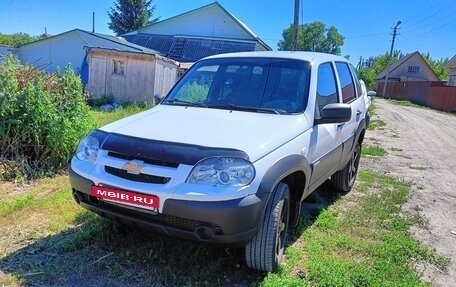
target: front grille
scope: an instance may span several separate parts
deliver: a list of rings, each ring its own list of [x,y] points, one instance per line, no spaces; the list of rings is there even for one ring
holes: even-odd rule
[[[130,161],[130,160],[134,160],[134,159],[143,161],[143,162],[148,164],[161,166],[177,168],[179,165],[178,163],[161,161],[153,159],[135,156],[136,157],[132,156],[123,154],[110,151],[109,150],[108,155],[108,156],[122,159]]]
[[[221,228],[217,225],[212,223],[193,220],[183,218],[164,214],[152,214],[145,211],[141,211],[124,207],[122,207],[102,201],[100,202],[100,206],[105,209],[119,214],[135,218],[168,226],[191,232],[194,232],[198,227],[203,226],[207,226],[213,229],[215,234],[222,234]]]
[[[125,170],[112,167],[108,166],[105,166],[105,170],[106,172],[115,176],[123,178],[127,180],[138,182],[147,183],[160,184],[164,184],[169,183],[170,179],[169,177],[165,177],[146,174],[141,173],[139,174],[135,174],[129,173]]]

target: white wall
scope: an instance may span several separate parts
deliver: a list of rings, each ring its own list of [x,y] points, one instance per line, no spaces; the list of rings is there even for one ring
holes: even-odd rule
[[[252,40],[253,39],[251,35],[246,32],[242,27],[216,5],[211,5],[203,9],[195,11],[191,13],[176,17],[141,29],[137,32],[144,33],[155,34],[178,35],[183,35],[204,36],[225,38],[244,39]]]
[[[123,50],[127,49],[124,45],[78,30],[73,30],[68,32],[45,39],[23,46],[19,48],[19,58],[22,63],[33,65],[50,73],[54,73],[57,69],[58,66],[62,72],[66,66],[70,63],[73,68],[78,74],[85,56],[84,46],[96,47]]]
[[[390,74],[390,77],[400,78],[403,77],[409,78],[410,80],[415,79],[426,80],[431,81],[435,81],[439,80],[435,77],[433,72],[419,55],[416,55],[408,59],[397,68]],[[412,73],[408,72],[408,66],[419,66],[419,70],[418,73]]]
[[[85,56],[85,52],[83,48],[85,44],[84,40],[80,37],[78,31],[70,31],[72,32],[62,34],[46,39],[41,40],[21,47],[19,49],[19,58],[22,63],[32,65],[47,72],[52,73],[56,72],[58,66],[63,73],[65,67],[70,63],[74,70],[78,73],[80,70],[82,62]]]

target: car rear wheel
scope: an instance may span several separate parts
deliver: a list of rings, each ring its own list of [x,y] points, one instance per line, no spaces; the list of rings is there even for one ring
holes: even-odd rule
[[[349,192],[352,188],[355,182],[358,170],[361,153],[361,143],[357,142],[351,157],[344,169],[337,172],[331,176],[331,182],[337,191],[344,193]]]
[[[277,186],[268,204],[264,215],[260,222],[257,233],[250,243],[248,243],[245,248],[245,252],[246,262],[249,268],[262,271],[272,271],[279,263],[282,259],[286,242],[288,225],[289,221],[290,205],[289,186],[281,181]]]

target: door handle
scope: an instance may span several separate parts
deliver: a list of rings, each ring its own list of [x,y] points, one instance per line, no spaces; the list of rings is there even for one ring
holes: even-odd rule
[[[358,116],[362,114],[362,111],[358,110],[357,111],[356,115]]]

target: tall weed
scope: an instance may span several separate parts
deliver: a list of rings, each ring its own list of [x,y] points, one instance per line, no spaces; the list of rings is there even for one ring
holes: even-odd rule
[[[70,67],[66,68],[64,73],[48,75],[30,66],[21,65],[14,57],[8,56],[4,63],[0,65],[0,178],[7,179],[13,179],[21,174],[27,178],[31,178],[55,172],[66,165],[79,140],[95,126],[94,121],[90,114],[79,78]]]

